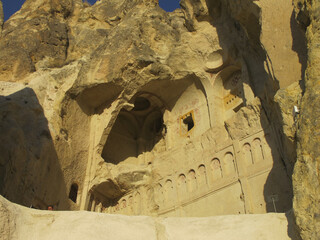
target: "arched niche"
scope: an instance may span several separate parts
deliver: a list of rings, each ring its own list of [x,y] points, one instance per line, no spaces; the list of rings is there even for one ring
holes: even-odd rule
[[[138,153],[138,142],[137,142],[139,131],[139,127],[138,123],[134,117],[129,113],[125,111],[121,111],[118,116],[109,135],[106,143],[104,147],[102,152],[102,156],[106,162],[117,164],[122,161],[130,157],[137,157]]]
[[[160,152],[183,143],[183,140],[191,136],[199,136],[211,127],[209,108],[208,110],[209,103],[206,88],[198,77],[193,74],[182,79],[176,80],[157,80],[147,83],[121,110],[116,120],[107,127],[102,135],[108,137],[101,139],[98,151],[106,162],[117,164],[124,161],[132,163],[144,163],[143,158],[139,158],[139,155],[145,152],[156,151]],[[126,122],[125,126],[122,127],[122,122]]]
[[[255,138],[252,142],[252,148],[254,149],[252,149],[254,161],[257,162],[263,161],[265,158],[265,156],[261,140],[259,139],[261,138]]]
[[[165,108],[163,103],[156,95],[145,92],[136,94],[126,108],[121,109],[115,122],[109,134],[101,155],[106,162],[114,164],[117,164],[124,161],[129,161],[137,164],[137,157],[144,152],[152,151],[157,142],[164,141],[165,131],[165,127],[163,124],[163,113]],[[165,142],[161,145],[165,146]]]
[[[204,164],[201,164],[198,168],[198,172],[197,170],[198,176],[198,183],[199,187],[205,187],[207,184],[207,175],[206,168]]]
[[[227,152],[224,156],[223,161],[224,165],[224,169],[226,173],[226,175],[232,175],[236,172],[234,156],[231,152]]]
[[[100,202],[101,204],[101,208],[110,209],[108,210],[119,208],[119,200],[123,197],[124,193],[119,187],[117,184],[112,181],[113,180],[108,179],[108,180],[102,182],[96,185],[92,186],[92,187],[89,192],[90,197],[86,207],[85,208],[90,211],[97,211],[97,206]]]
[[[214,184],[216,182],[214,181],[221,179],[223,177],[222,172],[221,163],[219,159],[218,158],[214,158],[215,159],[212,159],[211,163],[212,179]]]
[[[177,182],[177,188],[179,199],[182,200],[186,198],[187,196],[187,180],[185,175],[184,174],[180,174],[178,177]]]
[[[231,117],[235,113],[243,106],[245,105],[245,97],[243,83],[242,74],[239,67],[235,66],[229,66],[218,73],[213,83],[213,92],[214,96],[213,101],[213,116],[216,125],[223,125],[224,121]]]
[[[188,183],[188,190],[191,194],[194,190],[195,192],[197,188],[197,182],[196,173],[192,168],[188,173],[187,179]]]
[[[254,158],[253,160],[251,145],[249,143],[245,143],[243,146],[243,152],[246,162],[247,165],[251,165],[254,164]]]
[[[172,180],[168,179],[167,179],[165,183],[164,190],[165,202],[169,204],[171,204],[175,201],[173,185]]]

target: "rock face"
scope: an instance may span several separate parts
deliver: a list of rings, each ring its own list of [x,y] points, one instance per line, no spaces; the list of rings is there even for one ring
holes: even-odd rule
[[[155,218],[143,216],[130,217],[121,215],[113,215],[97,213],[79,212],[59,212],[41,211],[27,208],[15,205],[5,200],[0,195],[0,222],[5,224],[0,225],[1,239],[23,240],[36,240],[38,239],[47,240],[63,238],[67,240],[80,239],[112,239],[123,240],[127,239],[138,240],[167,240],[216,239],[220,240],[229,239],[244,239],[253,240],[257,239],[294,240],[299,239],[293,230],[292,221],[292,217],[278,213],[259,215],[223,216],[203,218]]]
[[[5,22],[0,40],[0,130],[6,134],[0,135],[0,193],[13,202],[42,209],[52,204],[56,210],[85,210],[97,212],[155,216],[202,217],[231,214],[286,212],[292,208],[292,174],[297,155],[296,129],[300,127],[298,159],[303,159],[302,151],[316,147],[302,137],[309,131],[302,111],[309,120],[309,100],[318,97],[315,86],[309,94],[307,89],[314,86],[307,84],[304,92],[303,83],[307,57],[303,31],[300,26],[304,15],[296,20],[291,2],[262,0],[258,1],[245,0],[231,5],[228,0],[207,1],[181,0],[181,8],[169,14],[159,7],[157,1],[143,0],[126,1],[122,0],[99,0],[92,6],[79,0],[28,0],[18,12]],[[304,214],[296,208],[298,223],[302,232],[309,220],[302,221]],[[300,109],[301,97],[304,93],[300,119],[292,109]],[[309,78],[316,77],[316,68],[309,67]],[[298,203],[306,196],[297,190]],[[298,171],[302,182],[304,170]]]
[[[317,103],[320,97],[319,81],[320,73],[319,60],[320,62],[319,45],[319,39],[320,33],[319,28],[320,24],[319,5],[317,1],[312,2],[302,1],[295,1],[296,7],[297,18],[302,27],[306,29],[306,36],[308,43],[308,67],[306,71],[305,86],[305,90],[301,102],[301,109],[298,124],[297,137],[298,135],[298,145],[297,152],[298,156],[293,175],[294,197],[294,211],[297,223],[303,239],[320,239],[320,179],[319,136],[319,117],[320,113]]]
[[[57,204],[64,195],[67,200],[65,185],[63,181],[63,176],[55,148],[52,142],[51,135],[48,127],[48,123],[34,91],[23,84],[3,83],[1,86],[0,109],[1,113],[1,124],[0,149],[1,153],[0,160],[0,173],[2,177],[0,181],[0,190],[2,194],[15,201],[26,206],[31,206],[36,204],[40,207],[45,208],[47,199]]]
[[[68,44],[67,31],[67,27],[64,20],[71,10],[66,2],[70,2],[70,1],[47,1],[26,1],[21,10],[19,15],[13,16],[10,20],[5,23],[3,34],[0,46],[2,50],[0,54],[0,60],[1,78],[6,81],[13,81],[17,78],[20,78],[28,73],[35,72],[37,64],[44,64],[48,67],[57,67],[62,66],[66,58],[66,53]],[[54,3],[59,2],[59,4]]]
[[[0,1],[0,37],[1,35],[2,30],[4,19],[3,8],[1,0]]]

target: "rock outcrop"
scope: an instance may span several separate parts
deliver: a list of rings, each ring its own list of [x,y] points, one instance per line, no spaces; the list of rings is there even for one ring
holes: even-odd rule
[[[319,64],[320,58],[319,46],[320,40],[320,33],[319,29],[320,23],[320,18],[319,9],[320,5],[318,1],[295,1],[296,7],[296,16],[302,28],[306,29],[306,37],[308,44],[308,66],[306,72],[304,93],[301,102],[301,107],[298,120],[298,127],[297,132],[298,142],[297,153],[298,157],[295,165],[293,177],[294,195],[294,212],[296,217],[296,221],[303,239],[320,239],[320,233],[320,162],[319,137],[320,125],[319,120],[320,114],[318,104],[320,96],[319,82],[320,76],[320,68]]]
[[[292,216],[278,213],[259,215],[223,216],[204,218],[155,218],[143,216],[127,217],[129,216],[103,214],[99,213],[77,212],[65,212],[43,211],[25,208],[11,203],[7,201],[0,196],[0,222],[5,224],[0,224],[0,239],[23,240],[51,240],[62,238],[67,240],[80,239],[111,239],[124,240],[128,239],[137,240],[168,240],[215,239],[219,240],[230,239],[245,239],[250,240],[263,239],[286,240],[298,240],[297,236],[294,231],[292,223]]]
[[[169,14],[159,7],[156,0],[101,0],[92,5],[80,0],[27,0],[21,9],[4,23],[0,43],[0,130],[4,133],[0,137],[0,194],[16,203],[43,209],[52,204],[56,210],[85,210],[111,214],[194,217],[232,214],[286,212],[292,208],[292,174],[294,166],[295,212],[298,225],[304,239],[308,239],[318,218],[315,201],[319,188],[312,188],[311,182],[319,182],[316,147],[318,143],[315,105],[317,101],[317,17],[316,4],[296,3],[298,11],[296,18],[290,1],[262,0],[258,1],[244,0],[233,4],[226,0],[209,1],[181,0],[181,8]],[[83,216],[108,220],[109,216],[69,213],[77,219]],[[309,65],[304,86],[307,51],[304,35],[307,28]],[[285,215],[266,215],[261,217],[276,222]],[[165,220],[151,220],[162,223],[158,227],[170,236],[168,225],[163,226]],[[150,226],[151,237],[157,231]],[[58,218],[65,213],[53,213]],[[251,216],[233,217],[239,220]],[[307,197],[304,188],[311,193]],[[260,218],[254,215],[250,221]],[[297,156],[297,135],[299,139]]]
[[[13,79],[20,79],[27,74],[36,71],[36,65],[41,64],[47,67],[61,67],[66,59],[66,54],[68,46],[68,33],[67,26],[64,19],[70,14],[72,1],[47,1],[26,1],[19,13],[10,18],[5,24],[0,45],[1,50],[0,59],[1,79],[8,81],[17,81]]]
[[[60,164],[52,141],[47,119],[43,114],[43,110],[35,93],[31,88],[19,83],[2,82],[0,92],[1,92],[0,103],[1,120],[0,129],[1,133],[0,140],[1,147],[0,166],[0,172],[1,176],[0,185],[0,190],[2,194],[15,201],[26,206],[31,206],[36,202],[45,207],[45,203],[49,199],[55,203],[59,202],[62,195],[67,200],[66,191]]]

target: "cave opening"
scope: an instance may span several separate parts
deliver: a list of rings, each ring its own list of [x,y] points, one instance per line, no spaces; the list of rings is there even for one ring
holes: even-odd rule
[[[117,164],[126,160],[135,162],[140,154],[152,151],[157,144],[165,145],[164,141],[165,131],[165,127],[163,123],[163,118],[164,106],[159,98],[153,94],[143,93],[133,98],[133,108],[131,109],[125,108],[121,109],[108,137],[102,152],[103,159],[108,163]]]

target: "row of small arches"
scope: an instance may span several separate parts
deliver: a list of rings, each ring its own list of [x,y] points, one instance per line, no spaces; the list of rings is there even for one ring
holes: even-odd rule
[[[267,156],[267,149],[263,147],[263,146],[262,142],[260,138],[255,138],[250,142],[252,143],[247,142],[243,144],[242,149],[246,162],[247,165],[252,165],[259,162],[264,160]]]
[[[186,173],[180,173],[176,179],[168,178],[164,182],[158,183],[154,190],[156,203],[159,205],[167,205],[167,203],[173,203],[178,199],[182,201],[189,199],[197,192],[207,189],[217,183],[224,178],[236,174],[236,168],[234,156],[232,152],[228,151],[222,156],[222,163],[218,157],[213,158],[208,164],[200,164],[197,168],[191,169]],[[115,204],[111,205],[102,203],[97,200],[95,206],[91,211],[94,211],[110,213],[135,214],[141,214],[142,200],[140,192],[136,192],[124,197]],[[255,138],[251,141],[245,142],[242,146],[242,152],[245,158],[247,165],[251,165],[256,163],[265,159],[268,152],[264,147],[260,138]],[[148,195],[150,190],[145,194]]]
[[[134,192],[136,193],[127,196],[112,204],[112,201],[101,201],[100,199],[93,196],[90,198],[92,198],[88,207],[88,210],[94,212],[100,212],[112,214],[112,213],[131,214],[137,215],[141,214],[141,207],[142,205],[141,196],[140,192]]]
[[[182,173],[178,175],[174,183],[171,179],[167,179],[163,184],[159,183],[155,189],[156,199],[157,203],[161,205],[167,202],[171,203],[177,198],[181,201],[188,199],[193,196],[195,192],[207,190],[208,185],[213,185],[218,182],[223,178],[236,174],[236,170],[234,158],[233,154],[231,152],[227,152],[223,158],[223,163],[222,165],[219,158],[214,158],[211,160],[209,170],[207,168],[205,164],[200,164],[196,170],[193,169],[189,170],[187,174]]]
[[[200,164],[197,169],[197,171],[193,169],[189,170],[188,174],[179,174],[177,180],[177,189],[180,199],[189,192],[189,193],[197,191],[198,188],[201,189],[208,186],[210,179],[214,182],[218,181],[225,176],[231,175],[236,172],[235,167],[233,154],[231,152],[227,152],[224,156],[222,165],[219,158],[214,158],[211,160],[210,167],[211,176],[209,178],[207,174],[207,169],[205,164]],[[132,214],[136,215],[141,214],[142,208],[142,200],[143,200],[139,191],[124,197],[111,207],[110,204],[104,204],[97,199],[95,199],[94,204],[89,207],[91,211],[100,212],[111,213],[128,214]],[[172,201],[173,198],[177,199],[174,193],[173,183],[171,179],[167,179],[165,182],[164,187],[159,183],[154,190],[155,197],[160,205],[167,201]],[[145,193],[147,198],[151,190],[150,189]]]

